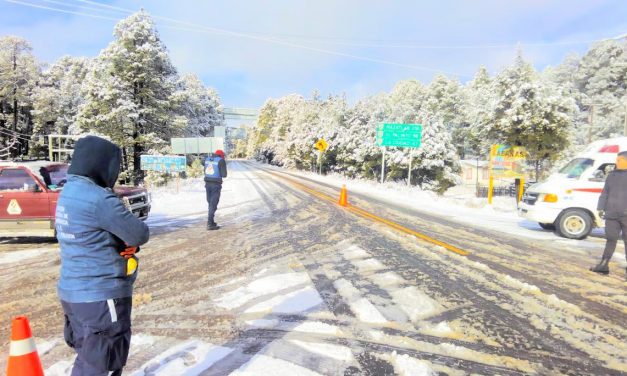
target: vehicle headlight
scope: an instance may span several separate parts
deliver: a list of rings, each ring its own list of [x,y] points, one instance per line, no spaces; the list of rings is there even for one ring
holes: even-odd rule
[[[126,197],[122,197],[121,200],[124,205],[127,209],[127,210],[131,211],[131,205],[128,197],[124,196]]]
[[[558,196],[555,194],[550,194],[550,193],[544,195],[543,202],[554,203],[558,201]]]

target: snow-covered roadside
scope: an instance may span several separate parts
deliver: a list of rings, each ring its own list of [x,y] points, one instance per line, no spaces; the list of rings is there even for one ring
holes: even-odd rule
[[[590,255],[591,251],[602,251],[604,242],[603,229],[595,229],[590,237],[584,240],[573,240],[560,237],[550,231],[542,230],[537,223],[529,221],[518,216],[514,198],[506,197],[495,197],[493,206],[488,205],[486,199],[477,198],[462,189],[454,188],[441,197],[431,191],[424,191],[417,187],[409,187],[404,183],[388,182],[381,184],[375,181],[360,179],[350,179],[338,174],[331,174],[322,176],[315,173],[282,168],[260,163],[261,167],[292,173],[309,179],[334,186],[340,189],[342,185],[346,184],[349,194],[349,202],[351,192],[368,196],[396,205],[400,204],[418,211],[437,215],[462,224],[468,224],[530,240],[544,240],[565,245],[569,251],[583,255]],[[622,268],[627,265],[621,243],[613,258]]]
[[[178,182],[170,181],[168,185],[149,189],[152,198],[151,209],[147,223],[151,228],[164,229],[174,229],[189,224],[206,220],[207,214],[207,202],[203,178],[191,178],[189,179],[182,179]],[[256,215],[261,202],[259,194],[251,183],[243,175],[243,171],[237,163],[229,163],[229,177],[224,180],[221,197],[216,214],[216,221],[220,224],[226,220],[231,221],[235,220],[234,215],[240,214],[248,216]]]

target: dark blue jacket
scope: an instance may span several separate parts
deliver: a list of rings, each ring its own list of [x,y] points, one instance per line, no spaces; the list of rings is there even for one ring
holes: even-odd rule
[[[128,245],[136,247],[147,242],[149,238],[149,230],[146,224],[134,216],[113,192],[111,188],[116,182],[119,171],[119,153],[110,147],[111,143],[95,137],[87,137],[89,142],[77,142],[70,174],[57,203],[56,222],[57,235],[61,250],[61,271],[58,286],[58,292],[60,299],[69,303],[91,302],[132,296],[132,285],[137,277],[137,272],[127,277],[127,260],[118,254]],[[83,152],[89,152],[87,157],[81,158]],[[102,145],[100,139],[110,145]],[[91,176],[75,175],[79,173]],[[111,158],[118,162],[110,162]]]

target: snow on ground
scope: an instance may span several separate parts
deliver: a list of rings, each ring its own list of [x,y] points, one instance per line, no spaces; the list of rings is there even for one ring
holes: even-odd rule
[[[350,179],[339,174],[330,174],[322,176],[314,173],[296,170],[289,170],[264,164],[263,167],[293,173],[313,180],[332,185],[340,189],[343,184],[347,186],[350,201],[351,192],[373,197],[385,202],[402,205],[420,211],[437,215],[450,220],[533,240],[544,240],[566,244],[571,252],[586,254],[591,250],[602,250],[604,241],[604,229],[594,229],[590,237],[584,240],[575,240],[562,238],[549,231],[541,229],[539,225],[518,216],[515,199],[510,197],[495,197],[493,206],[487,205],[487,198],[475,198],[473,189],[466,187],[454,187],[442,196],[430,191],[424,191],[417,187],[408,187],[405,183],[393,182],[380,183],[375,181],[362,179]],[[614,255],[613,259],[623,268],[627,265],[621,243]]]
[[[218,361],[222,359],[231,353],[233,349],[227,348],[193,340],[181,344],[173,347],[144,364],[139,370],[131,374],[131,376],[167,376],[171,375],[192,376],[198,375]]]
[[[350,282],[344,279],[339,279],[333,283],[338,292],[348,303],[351,309],[361,321],[369,323],[382,324],[387,323],[387,320],[370,301],[363,297],[357,288],[353,286]]]
[[[255,355],[250,361],[243,365],[237,370],[229,375],[234,376],[304,376],[319,376],[321,375],[308,369],[287,361],[263,355]]]
[[[0,264],[6,264],[19,262],[33,258],[49,252],[58,252],[58,247],[49,247],[17,251],[5,252],[0,253]]]
[[[433,315],[441,310],[441,308],[438,303],[414,286],[410,286],[402,289],[392,291],[391,294],[395,303],[405,312],[412,321],[416,321]]]
[[[353,360],[353,356],[352,352],[348,347],[336,345],[325,343],[317,343],[298,340],[289,340],[289,342],[309,352],[324,356],[325,357],[345,362],[350,362]]]
[[[202,178],[191,178],[189,179],[181,179],[178,184],[178,190],[176,181],[170,181],[167,186],[154,187],[150,189],[152,199],[151,210],[147,223],[152,228],[175,229],[183,224],[207,220],[207,206],[205,186]],[[228,164],[229,176],[224,181],[220,200],[216,214],[216,222],[226,224],[223,220],[227,218],[231,222],[237,220],[233,215],[248,216],[258,215],[258,209],[261,203],[261,198],[258,191],[244,175],[245,169],[238,162]]]
[[[279,295],[263,302],[257,304],[247,309],[244,313],[279,313],[290,314],[303,313],[315,308],[323,303],[322,299],[315,288],[311,286],[308,286],[304,288],[284,295]]]
[[[388,358],[393,365],[396,372],[399,376],[435,376],[436,372],[431,368],[431,364],[429,362],[416,359],[409,356],[405,354],[404,355],[400,355],[395,352],[393,352]]]
[[[254,299],[267,294],[275,293],[281,290],[304,284],[310,281],[309,276],[304,273],[288,273],[273,275],[258,279],[245,286],[239,288],[226,294],[215,302],[220,308],[231,309],[239,307]]]

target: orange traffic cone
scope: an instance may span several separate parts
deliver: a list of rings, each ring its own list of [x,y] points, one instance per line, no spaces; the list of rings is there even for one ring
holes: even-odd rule
[[[348,202],[348,196],[347,192],[346,185],[343,185],[341,190],[339,202],[338,202],[340,206],[346,207],[349,205]]]
[[[6,376],[44,376],[43,370],[29,324],[28,320],[25,316],[21,316],[14,319],[12,323],[12,330],[9,356]]]

